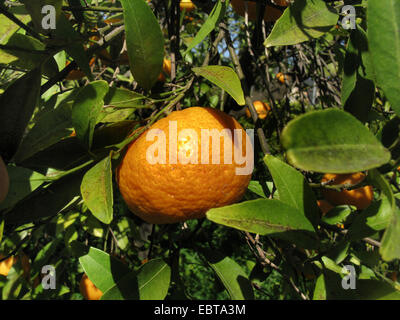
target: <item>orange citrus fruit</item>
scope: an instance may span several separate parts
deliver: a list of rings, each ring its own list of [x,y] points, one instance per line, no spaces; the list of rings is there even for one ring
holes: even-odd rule
[[[283,84],[285,84],[286,80],[286,77],[283,73],[279,72],[276,76],[276,77],[280,83],[281,82]]]
[[[268,22],[275,21],[282,15],[282,11],[274,7],[268,5],[265,7],[264,18],[263,16],[264,21]],[[246,5],[244,0],[231,0],[231,4],[234,10],[237,14],[241,16],[245,16]],[[252,1],[247,1],[247,11],[249,20],[253,21],[257,20],[257,6],[256,2]],[[278,5],[285,6],[289,4],[285,1],[280,0]]]
[[[81,279],[80,284],[80,291],[83,297],[87,300],[99,300],[103,294],[101,290],[96,287],[86,274],[84,274]]]
[[[166,80],[166,75],[169,76],[171,75],[171,61],[168,59],[164,59],[163,62],[162,72],[160,74],[157,80],[163,82]]]
[[[239,201],[244,194],[251,178],[253,160],[253,148],[249,138],[243,128],[234,118],[216,109],[205,107],[192,107],[180,111],[176,111],[155,123],[129,146],[117,170],[117,181],[122,195],[127,205],[132,212],[147,222],[159,224],[180,222],[190,219],[202,218],[209,209],[224,206]],[[211,133],[212,139],[207,133]]]
[[[2,202],[6,197],[8,193],[9,187],[9,178],[7,170],[4,162],[3,161],[2,157],[0,155],[0,202]]]
[[[196,6],[193,4],[191,0],[181,0],[180,3],[180,10],[186,10],[186,12],[190,12],[194,10],[195,10]]]
[[[8,258],[7,259],[0,262],[0,275],[7,276],[10,270],[16,261],[14,261],[14,256],[12,256]],[[0,259],[2,259],[5,257],[4,255],[0,254]]]
[[[12,256],[1,262],[0,263],[0,275],[2,275],[7,276],[10,270],[14,264],[18,262],[18,259],[21,259],[21,266],[23,271],[23,275],[26,277],[29,276],[30,269],[30,265],[29,258],[23,253],[19,256]],[[3,259],[5,256],[1,254],[0,255],[0,259]]]
[[[369,206],[373,199],[373,189],[370,185],[358,188],[351,190],[345,190],[339,191],[328,189],[324,189],[323,192],[324,198],[333,204],[338,205],[352,205],[359,209],[363,209]],[[329,184],[332,185],[349,185],[349,186],[357,184],[363,181],[365,177],[364,173],[358,172],[359,173],[347,174],[325,174],[320,182],[326,182],[332,180]]]
[[[260,119],[265,119],[271,110],[271,109],[268,103],[265,103],[261,101],[254,101],[253,104]],[[247,118],[251,118],[251,114],[249,109],[247,107],[245,110]]]

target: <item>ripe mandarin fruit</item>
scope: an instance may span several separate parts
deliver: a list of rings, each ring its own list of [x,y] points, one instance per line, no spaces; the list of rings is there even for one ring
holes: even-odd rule
[[[127,151],[117,170],[117,180],[122,195],[130,210],[147,222],[159,224],[180,222],[190,219],[202,218],[209,209],[224,206],[239,201],[245,192],[250,181],[253,162],[253,147],[241,125],[232,117],[218,110],[206,107],[192,107],[180,111],[176,111],[155,123],[128,147]],[[206,129],[216,132],[215,143],[208,139],[208,145],[203,141],[207,141]],[[230,160],[224,157],[225,150],[232,150]],[[217,138],[224,128],[228,138]],[[219,156],[213,144],[218,146],[218,141],[220,148]],[[161,135],[147,137],[148,133],[157,133]],[[162,160],[155,164],[157,158]],[[160,149],[155,147],[158,142]],[[238,158],[243,156],[242,161]],[[250,170],[248,165],[251,161]]]
[[[86,274],[84,274],[81,279],[80,284],[80,291],[83,297],[87,300],[99,300],[103,294],[101,290],[96,287]]]
[[[0,202],[2,202],[6,197],[8,193],[9,187],[9,178],[7,170],[4,162],[3,161],[2,157],[0,155]]]
[[[276,76],[276,77],[280,83],[281,82],[283,84],[285,84],[286,80],[286,77],[283,73],[279,72]]]
[[[190,12],[194,10],[195,10],[196,6],[193,4],[191,0],[181,0],[180,3],[180,9],[181,11],[186,10],[186,12]]]
[[[29,276],[30,268],[30,264],[29,259],[23,252],[21,255],[17,256],[12,256],[1,262],[0,263],[0,275],[2,275],[7,276],[10,270],[14,264],[18,262],[19,259],[21,259],[21,266],[23,271],[23,275],[26,277]],[[0,260],[4,258],[5,256],[1,254],[0,255]]]
[[[271,109],[268,103],[265,103],[261,101],[254,101],[253,104],[257,112],[259,118],[261,119],[265,119],[271,110]],[[251,118],[251,114],[249,109],[247,107],[245,110],[247,118]]]
[[[10,270],[15,262],[14,256],[12,256],[8,258],[7,259],[0,262],[0,275],[7,276]],[[5,258],[5,256],[1,254],[0,255],[0,260],[4,258]]]
[[[165,75],[170,76],[171,74],[171,61],[167,59],[164,59],[163,62],[162,72],[160,74],[158,78],[158,81],[164,82],[166,79]]]
[[[369,206],[373,199],[373,190],[372,186],[365,186],[356,189],[350,190],[344,190],[340,191],[325,189],[323,191],[324,198],[333,204],[338,205],[352,205],[357,207],[357,209],[363,209]],[[326,182],[332,180],[329,184],[334,185],[354,185],[363,181],[365,177],[364,173],[358,172],[359,173],[347,174],[325,174],[320,182]]]
[[[335,207],[327,201],[325,200],[317,200],[317,204],[321,211],[323,216],[327,213],[332,209]]]
[[[282,11],[274,7],[266,5],[264,15],[264,21],[268,22],[275,21],[282,15]],[[241,16],[245,16],[246,7],[244,0],[231,0],[231,4],[234,10],[237,14]],[[253,21],[257,20],[257,6],[256,2],[252,1],[247,1],[247,11],[249,20]],[[286,6],[289,4],[285,1],[279,0],[279,4],[275,3],[282,6]]]

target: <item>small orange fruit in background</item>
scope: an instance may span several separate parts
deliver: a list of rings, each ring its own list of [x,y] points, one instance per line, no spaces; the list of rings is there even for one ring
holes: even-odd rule
[[[87,300],[99,300],[103,294],[101,290],[96,287],[86,274],[84,274],[81,279],[80,284],[80,291],[83,297]]]
[[[261,101],[254,101],[253,104],[260,119],[265,119],[271,110],[269,104]],[[251,118],[251,114],[249,108],[248,110],[248,106],[245,110],[247,118]]]
[[[276,76],[276,77],[280,83],[281,82],[283,84],[285,84],[286,80],[286,77],[283,73],[279,72]]]
[[[344,190],[340,191],[325,189],[322,191],[324,198],[333,204],[338,205],[352,205],[359,209],[363,209],[369,206],[373,199],[373,190],[372,186],[366,186],[351,190]],[[333,185],[354,185],[359,183],[363,181],[366,175],[358,171],[358,173],[348,174],[325,174],[320,182],[326,182],[331,180],[333,181],[328,184]]]
[[[0,155],[0,202],[2,202],[6,197],[8,193],[9,189],[9,178],[7,170],[4,162],[3,161],[2,157]]]
[[[8,274],[13,265],[16,261],[14,261],[14,256],[12,256],[8,258],[7,259],[0,262],[0,275],[2,275],[6,277]],[[0,254],[0,259],[2,259],[5,257],[4,255]]]
[[[166,75],[169,76],[171,75],[171,61],[168,59],[164,59],[163,62],[162,72],[160,74],[157,80],[163,82],[166,80]]]
[[[23,272],[24,277],[28,277],[29,275],[30,269],[30,265],[29,258],[23,253],[22,253],[18,256],[12,256],[0,262],[0,275],[7,276],[10,270],[14,264],[18,262],[18,259],[21,259],[21,265]],[[1,254],[0,255],[0,259],[3,259],[5,256]]]
[[[282,15],[282,11],[274,7],[266,5],[263,20],[266,22],[276,21]],[[246,7],[244,0],[231,0],[231,4],[234,10],[237,14],[241,16],[245,16]],[[257,6],[256,2],[252,1],[247,1],[247,11],[249,20],[253,21],[257,20]],[[285,1],[279,0],[277,4],[282,6],[286,6],[289,4]]]
[[[181,0],[180,3],[180,9],[181,11],[186,10],[186,12],[190,12],[196,9],[196,7],[191,0]]]
[[[238,164],[235,158],[225,162],[224,155],[224,149],[225,141],[232,151],[232,156],[236,152],[245,158],[249,156],[253,157],[253,147],[241,125],[233,118],[225,113],[215,109],[206,107],[191,107],[180,111],[176,111],[155,123],[128,147],[127,151],[117,170],[117,180],[120,191],[127,205],[132,212],[147,222],[158,224],[181,222],[190,219],[202,218],[209,209],[228,205],[239,201],[244,194],[251,178],[251,172],[237,173],[238,168],[243,169],[247,163]],[[219,157],[212,147],[213,143],[209,138],[207,149],[202,150],[201,136],[202,129],[217,130],[219,135],[223,129],[231,133],[231,137],[219,139],[220,151]],[[157,129],[151,132],[162,132],[165,136],[165,140],[156,136],[147,142],[146,136],[150,129]],[[158,139],[165,141],[166,149],[155,150],[154,146]],[[161,154],[165,155],[165,161],[161,164],[153,160]],[[170,162],[169,158],[170,149],[175,148],[175,160]],[[236,135],[242,136],[242,141],[233,141],[234,129],[237,129]],[[176,136],[169,131],[174,123],[176,124]],[[182,163],[181,158],[188,159],[187,163]],[[208,159],[206,154],[208,149]]]

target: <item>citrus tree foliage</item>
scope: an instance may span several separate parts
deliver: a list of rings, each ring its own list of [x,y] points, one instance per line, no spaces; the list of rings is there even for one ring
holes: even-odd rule
[[[400,111],[400,2],[396,0],[343,0],[247,1],[243,12],[234,11],[228,0],[193,1],[193,7],[180,8],[180,2],[169,0],[7,0],[0,3],[0,154],[7,166],[10,183],[9,195],[0,204],[0,264],[11,256],[18,257],[7,275],[0,275],[1,299],[82,299],[78,284],[84,272],[101,292],[104,299],[399,299],[400,219],[399,207]],[[247,192],[239,203],[209,210],[205,218],[178,224],[149,225],[129,212],[119,192],[115,172],[126,146],[146,128],[172,111],[194,106],[208,106],[224,111],[238,120],[245,129],[255,129],[255,167]],[[373,186],[373,198],[363,210],[347,204],[332,205],[324,214],[317,204],[326,190],[358,189],[367,185]],[[324,173],[348,174],[362,171],[367,178],[355,185],[334,185],[320,181]],[[43,290],[47,280],[42,268],[46,265],[54,266],[56,290]],[[266,117],[259,118],[253,104],[256,100],[267,103],[270,108]],[[280,10],[277,19],[263,19],[265,10]],[[356,289],[347,289],[352,280]]]

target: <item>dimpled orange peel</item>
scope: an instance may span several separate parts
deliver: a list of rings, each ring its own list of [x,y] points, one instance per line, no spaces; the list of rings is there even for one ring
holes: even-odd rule
[[[248,169],[249,161],[253,166],[253,147],[251,141],[242,127],[235,119],[225,113],[218,110],[206,107],[192,107],[179,111],[175,111],[166,117],[156,122],[129,146],[117,170],[117,179],[120,191],[127,205],[132,212],[147,222],[159,224],[181,222],[189,219],[202,218],[209,209],[228,205],[239,201],[244,194],[250,181],[252,168]],[[224,129],[232,134],[230,138],[228,133],[227,138],[218,136],[215,144],[220,146],[219,157],[212,140],[209,136],[208,145],[201,141],[202,132],[215,129],[219,134]],[[149,132],[163,132],[165,138],[146,137]],[[227,150],[232,150],[230,163],[225,157],[225,143]],[[155,144],[165,141],[166,149],[155,149]],[[154,163],[156,158],[160,159],[164,156],[165,162],[159,163]],[[236,131],[238,139],[234,136]]]

